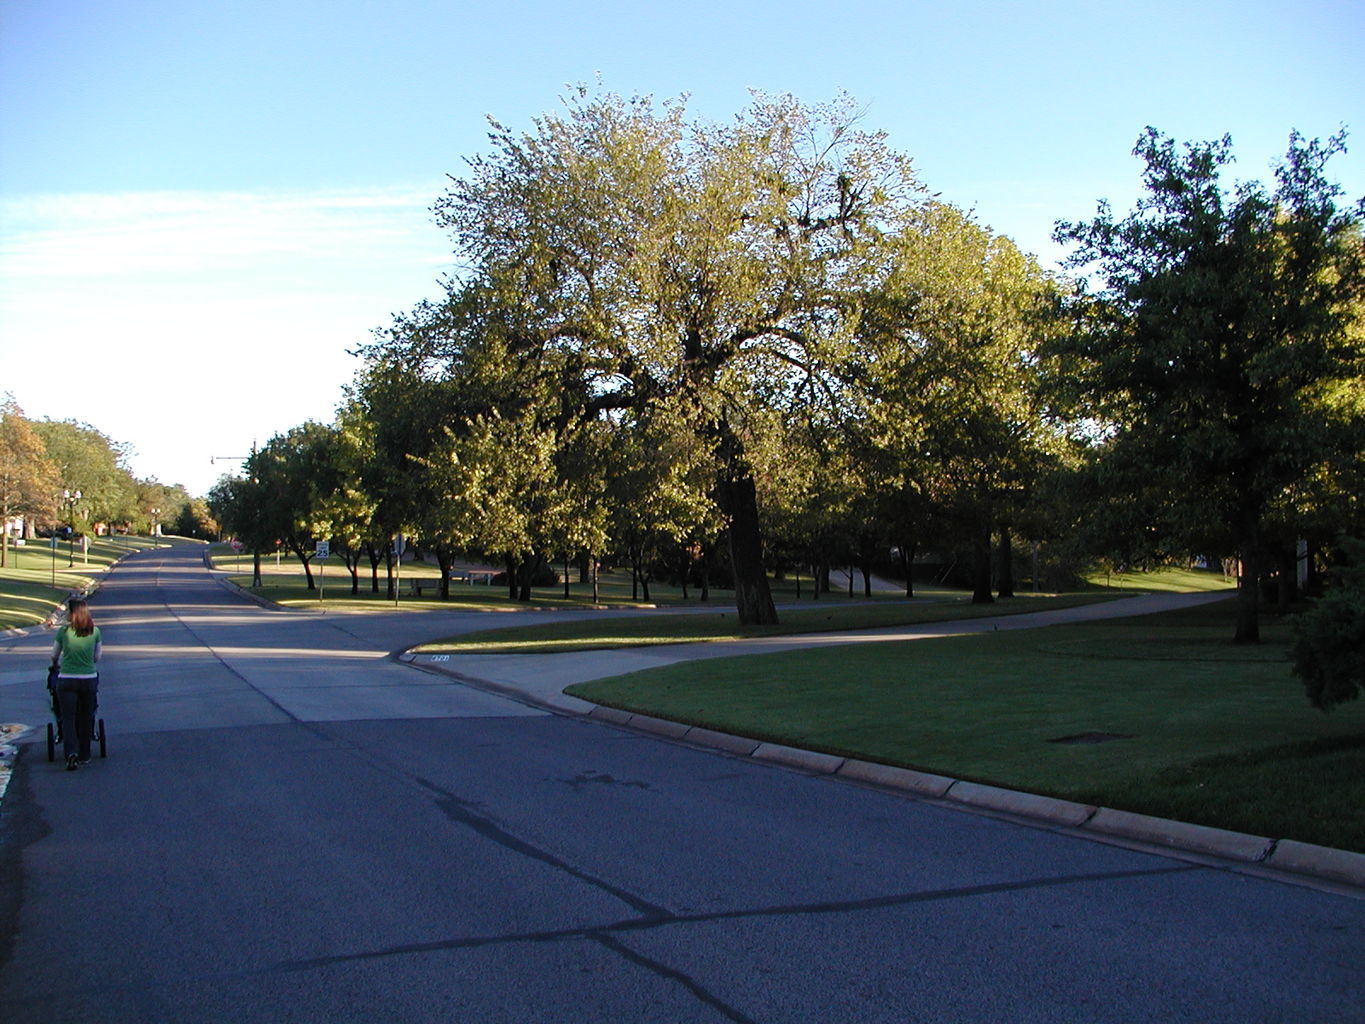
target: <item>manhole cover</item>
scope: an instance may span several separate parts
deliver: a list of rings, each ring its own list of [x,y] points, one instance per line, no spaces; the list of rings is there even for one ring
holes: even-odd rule
[[[1046,742],[1060,744],[1095,744],[1118,740],[1135,738],[1130,734],[1120,734],[1092,731],[1083,733],[1051,739]]]

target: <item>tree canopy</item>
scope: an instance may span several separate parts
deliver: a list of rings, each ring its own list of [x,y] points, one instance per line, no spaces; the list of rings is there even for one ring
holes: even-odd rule
[[[1239,557],[1246,582],[1237,638],[1256,637],[1254,597],[1265,569],[1293,576],[1292,544],[1362,527],[1362,207],[1345,205],[1324,169],[1344,140],[1292,140],[1274,185],[1224,183],[1230,141],[1180,145],[1150,129],[1137,143],[1147,192],[1132,212],[1057,226],[1097,285],[1052,274],[969,213],[935,198],[846,95],[816,107],[764,94],[725,125],[690,116],[685,104],[581,89],[523,133],[490,120],[489,148],[452,179],[432,211],[455,247],[443,297],[418,304],[375,333],[334,427],[310,424],[270,441],[252,479],[280,476],[257,497],[288,509],[251,508],[248,482],[223,489],[221,518],[261,542],[330,540],[350,558],[392,563],[396,535],[413,536],[448,578],[457,555],[505,563],[510,594],[528,599],[531,579],[549,562],[627,560],[646,589],[653,571],[722,573],[744,623],[775,621],[768,574],[808,566],[820,592],[834,563],[886,566],[897,552],[909,594],[917,552],[970,567],[974,601],[1012,593],[1015,537],[1052,550],[1053,565],[1080,569],[1088,558],[1127,563],[1150,555]]]
[[[130,447],[113,440],[93,426],[73,420],[29,420],[13,396],[6,393],[0,407],[0,521],[7,525],[0,540],[0,566],[6,565],[11,521],[23,517],[28,532],[68,526],[80,534],[96,527],[151,532],[154,523],[178,524],[195,530],[199,521],[187,512],[191,499],[184,487],[136,478],[126,465]]]
[[[1241,559],[1242,599],[1236,638],[1256,641],[1259,577],[1273,547],[1291,543],[1311,527],[1303,504],[1317,476],[1333,476],[1360,452],[1365,353],[1358,327],[1365,273],[1360,228],[1363,206],[1342,207],[1340,188],[1325,178],[1325,164],[1344,147],[1341,135],[1324,144],[1292,135],[1273,190],[1252,181],[1228,189],[1220,174],[1232,158],[1230,139],[1182,146],[1149,128],[1137,144],[1146,193],[1133,211],[1119,219],[1103,203],[1093,221],[1058,225],[1058,239],[1078,243],[1073,265],[1094,265],[1104,280],[1102,291],[1084,296],[1085,318],[1065,349],[1102,436],[1097,448],[1109,490],[1131,497],[1155,532],[1189,550],[1235,551]]]

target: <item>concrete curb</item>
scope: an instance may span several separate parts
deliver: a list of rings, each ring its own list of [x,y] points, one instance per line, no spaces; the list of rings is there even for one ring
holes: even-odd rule
[[[1216,828],[1177,822],[1108,808],[1099,808],[1086,827],[1092,831],[1143,842],[1211,855],[1245,863],[1263,863],[1271,851],[1274,842],[1268,838],[1248,835]]]
[[[1356,886],[1365,885],[1365,854],[1323,847],[1291,840],[1281,840],[1275,844],[1266,862],[1269,866],[1299,874],[1306,874]]]
[[[206,546],[203,553],[203,561],[211,576],[218,585],[229,592],[252,602],[265,610],[272,611],[291,612],[300,610],[284,607],[230,581],[224,571],[214,569],[209,551]]]
[[[943,795],[948,800],[964,803],[970,806],[1031,818],[1035,818],[1070,827],[1080,827],[1093,819],[1098,811],[1095,807],[1051,797],[1009,790],[982,784],[957,780],[952,782]]]
[[[771,743],[761,743],[750,756],[756,760],[768,762],[814,774],[835,774],[843,764],[845,759],[837,756]]]
[[[902,790],[913,794],[941,799],[957,781],[948,777],[879,763],[848,759],[837,773],[844,777],[883,787]]]
[[[14,762],[18,752],[18,745],[34,728],[20,724],[0,724],[0,801],[2,801],[12,776]]]
[[[1210,858],[1265,871],[1268,876],[1287,880],[1314,880],[1340,887],[1341,893],[1365,899],[1365,855],[1291,840],[1267,838],[1008,789],[906,768],[802,749],[596,704],[564,694],[553,700],[525,689],[462,675],[449,667],[427,663],[417,664],[413,652],[402,652],[396,659],[547,710],[616,726],[808,774],[825,775],[982,812],[999,814],[1099,841],[1109,840]]]
[[[1000,813],[1030,822],[1070,830],[1083,837],[1117,839],[1274,870],[1278,873],[1311,878],[1365,890],[1365,855],[1289,840],[1276,840],[1003,788],[900,767],[790,747],[592,704],[587,718],[806,773],[831,776],[975,810]]]
[[[1277,840],[1008,789],[910,769],[801,749],[594,704],[583,717],[814,775],[828,775],[885,789],[1070,830],[1081,836],[1112,838],[1249,865],[1365,889],[1365,855],[1289,840]]]

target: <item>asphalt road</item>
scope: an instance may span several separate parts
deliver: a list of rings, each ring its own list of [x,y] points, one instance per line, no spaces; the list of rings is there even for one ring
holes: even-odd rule
[[[107,639],[100,698],[109,729],[109,758],[75,774],[48,763],[41,742],[24,746],[0,814],[0,1021],[19,1022],[716,1022],[1333,1022],[1365,1021],[1365,901],[1085,839],[690,747],[530,707],[391,661],[386,655],[425,638],[488,625],[488,615],[372,615],[275,613],[237,599],[211,579],[192,548],[137,555],[113,572],[91,605]],[[0,721],[46,722],[42,672],[48,635],[0,641]]]

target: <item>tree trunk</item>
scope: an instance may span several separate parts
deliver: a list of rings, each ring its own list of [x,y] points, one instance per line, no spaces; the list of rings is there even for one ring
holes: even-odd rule
[[[1313,596],[1320,596],[1322,592],[1322,580],[1319,568],[1319,548],[1316,542],[1310,541],[1306,546],[1307,550],[1304,556],[1306,561],[1305,570],[1305,581],[1302,589],[1304,593]]]
[[[367,556],[369,560],[371,569],[371,591],[374,595],[379,593],[379,586],[378,567],[382,558],[378,546],[372,542],[368,541],[365,544]]]
[[[1234,644],[1251,644],[1260,642],[1259,625],[1259,614],[1260,598],[1259,593],[1260,559],[1259,544],[1253,539],[1245,543],[1241,555],[1241,574],[1238,581],[1237,619]]]
[[[912,599],[914,595],[913,580],[912,576],[915,552],[915,545],[902,544],[898,550],[905,576],[905,595],[907,599]]]
[[[343,555],[344,561],[351,578],[351,594],[357,597],[360,591],[359,578],[359,571],[362,552],[347,549]]]
[[[830,575],[831,571],[828,560],[813,564],[812,569],[814,598],[818,600],[821,593],[831,593]]]
[[[973,588],[972,604],[987,604],[995,602],[991,590],[991,533],[989,521],[985,520],[978,526],[974,540]]]
[[[762,538],[759,524],[755,482],[747,473],[737,478],[726,478],[721,485],[722,504],[729,517],[729,538],[735,589],[736,608],[740,622],[745,625],[777,624],[778,618],[762,560]]]
[[[290,545],[304,568],[307,584],[306,588],[310,593],[317,589],[311,568],[311,562],[308,553],[299,545],[290,543]]]
[[[452,565],[452,559],[451,552],[443,544],[436,547],[437,560],[441,575],[440,584],[440,596],[443,601],[448,601],[450,597],[450,584]]]
[[[1001,523],[1000,530],[999,555],[999,580],[998,595],[1001,599],[1015,597],[1011,537],[1008,525]]]
[[[1280,545],[1276,550],[1277,586],[1277,610],[1281,613],[1287,613],[1299,597],[1297,545],[1292,544]]]

